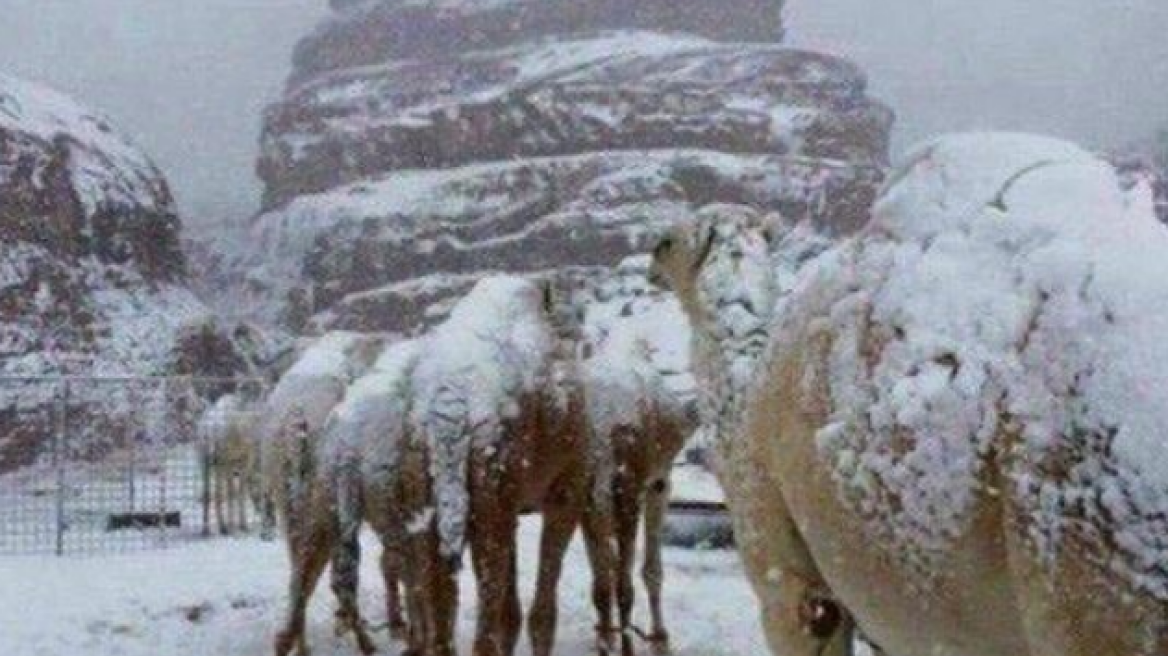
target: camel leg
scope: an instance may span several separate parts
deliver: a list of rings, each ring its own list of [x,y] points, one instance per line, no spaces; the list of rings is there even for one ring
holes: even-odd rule
[[[214,480],[214,506],[216,519],[219,531],[221,535],[228,535],[230,532],[224,510],[225,498],[227,492],[226,487],[227,481],[220,463],[216,463],[213,476]]]
[[[429,543],[425,535],[406,534],[401,544],[403,561],[406,566],[402,569],[402,581],[404,585],[404,599],[409,619],[406,634],[406,647],[401,656],[427,656],[436,640],[434,587],[433,583],[437,578],[430,574],[431,560],[426,552]]]
[[[494,508],[488,521],[480,520],[485,513],[476,513],[472,536],[472,557],[479,595],[479,612],[473,651],[473,656],[511,656],[518,635],[513,635],[512,618],[521,617],[516,582],[516,548],[517,518],[507,510],[506,504],[490,504]]]
[[[424,618],[424,613],[421,602],[420,583],[416,577],[410,574],[415,568],[409,567],[403,575],[404,601],[407,615],[409,619],[404,636],[406,647],[403,651],[403,656],[420,656],[423,652],[426,642],[426,634],[428,623]]]
[[[435,611],[432,616],[431,624],[432,632],[428,656],[454,656],[455,633],[458,615],[459,597],[457,568],[438,555],[438,539],[435,531],[427,551],[433,556],[427,569],[430,574],[429,586],[432,591]]]
[[[760,607],[765,637],[772,653],[815,654],[822,656],[850,656],[854,649],[854,623],[843,607],[835,607],[842,617],[835,629],[829,636],[813,636],[800,619],[798,610],[811,599],[830,598],[830,591],[819,572],[788,509],[780,488],[771,472],[743,454],[721,453],[718,462],[717,473],[729,506],[737,548]]]
[[[239,524],[237,504],[237,492],[235,476],[229,470],[226,477],[226,493],[227,515],[228,531],[234,531],[238,528]]]
[[[305,656],[309,653],[305,636],[305,624],[307,604],[329,559],[330,553],[328,536],[326,531],[313,531],[300,540],[290,540],[290,553],[292,568],[289,592],[289,607],[285,625],[277,635],[275,643],[275,656],[287,656],[295,646],[298,656]]]
[[[617,598],[619,614],[622,656],[635,656],[633,641],[633,610],[635,598],[635,590],[633,573],[636,557],[636,540],[640,511],[636,498],[625,495],[618,495],[615,514],[617,545]]]
[[[436,543],[430,534],[432,529],[419,533],[407,533],[402,541],[403,560],[406,565],[402,570],[408,621],[406,637],[406,647],[403,656],[433,656],[438,641],[437,616],[441,610],[438,606],[437,588],[438,574],[435,568],[437,563]]]
[[[365,654],[372,654],[376,648],[366,629],[359,607],[359,575],[361,555],[360,534],[362,512],[359,492],[342,483],[338,497],[339,506],[346,511],[338,513],[342,518],[336,523],[337,538],[334,543],[331,574],[331,587],[338,602],[336,614],[336,628],[338,636],[352,632],[360,651]]]
[[[400,583],[402,579],[402,559],[397,546],[392,544],[385,544],[380,561],[381,570],[385,586],[387,622],[391,637],[396,640],[405,638],[407,625],[403,613],[402,600],[400,592]]]
[[[612,551],[612,541],[613,530],[611,518],[591,507],[584,515],[583,532],[586,549],[593,575],[592,582],[592,599],[597,615],[597,637],[601,652],[606,654],[612,651],[612,637],[614,633],[613,606],[613,577],[615,556]]]
[[[425,450],[417,444],[410,444],[402,454],[401,473],[396,485],[395,501],[400,515],[398,524],[402,529],[402,557],[406,566],[402,569],[409,617],[406,649],[403,656],[445,656],[454,654],[454,629],[457,617],[458,595],[457,579],[440,558],[437,530],[434,525],[428,463]]]
[[[226,511],[228,531],[233,532],[237,529],[238,525],[236,502],[235,477],[229,470],[225,476],[226,500]]]
[[[566,503],[554,504],[545,509],[540,551],[537,589],[529,622],[533,656],[552,656],[558,611],[557,591],[565,554],[579,522],[579,504],[573,499]]]
[[[237,514],[236,521],[236,527],[242,532],[246,533],[249,529],[248,524],[248,517],[246,505],[246,492],[242,475],[237,475],[233,477],[233,489],[232,498],[234,502]]]
[[[669,652],[669,636],[665,624],[662,603],[662,591],[664,575],[662,559],[662,533],[669,500],[669,481],[666,479],[652,484],[647,494],[644,521],[644,561],[642,571],[642,577],[650,604],[652,626],[649,638],[656,652]]]

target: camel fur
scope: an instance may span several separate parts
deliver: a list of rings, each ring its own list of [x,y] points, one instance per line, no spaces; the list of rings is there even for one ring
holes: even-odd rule
[[[1159,394],[1168,386],[1167,353],[1159,328],[1166,325],[1168,232],[1155,219],[1146,187],[1125,188],[1110,166],[1071,144],[1031,136],[982,134],[945,138],[917,151],[891,179],[864,231],[807,264],[780,303],[763,363],[732,416],[737,428],[721,436],[723,482],[728,483],[737,526],[751,531],[744,551],[750,576],[764,606],[764,623],[772,653],[783,656],[824,654],[831,647],[804,618],[822,616],[823,599],[838,599],[869,637],[899,656],[1151,656],[1168,652],[1168,452]],[[659,252],[658,272],[684,298],[696,332],[715,333],[698,286],[706,264],[685,254],[709,235],[710,225],[686,225],[673,236],[679,252]]]

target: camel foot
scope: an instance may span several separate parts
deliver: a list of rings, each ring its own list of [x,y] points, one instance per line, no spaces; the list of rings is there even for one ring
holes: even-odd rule
[[[368,635],[365,635],[364,632],[359,632],[357,636],[358,648],[364,656],[370,656],[373,654],[377,653],[377,648],[375,644]]]
[[[388,631],[391,638],[396,641],[401,641],[407,638],[408,631],[408,624],[401,618],[391,620],[388,624]]]
[[[291,653],[298,639],[288,631],[282,631],[276,635],[274,647],[275,656],[286,656]]]
[[[645,637],[645,641],[649,643],[652,653],[656,656],[668,656],[671,654],[670,639],[668,632],[664,630],[658,630]]]
[[[596,640],[595,646],[596,652],[599,656],[610,656],[615,653],[615,645],[614,636],[619,632],[611,626],[597,625],[595,626]]]

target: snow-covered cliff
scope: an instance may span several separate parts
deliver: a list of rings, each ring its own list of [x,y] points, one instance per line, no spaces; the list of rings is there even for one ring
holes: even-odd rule
[[[664,226],[712,203],[739,204],[809,220],[829,233],[846,233],[865,221],[885,164],[891,112],[867,96],[864,74],[845,60],[781,47],[781,4],[778,0],[683,0],[490,0],[333,1],[334,14],[300,44],[285,97],[267,111],[258,171],[266,184],[265,211],[252,226],[256,257],[248,265],[248,285],[257,313],[301,331],[308,327],[413,331],[434,304],[468,289],[473,280],[489,271],[533,272],[573,265],[611,265],[646,250]]]
[[[147,376],[174,373],[232,373],[244,365],[229,336],[221,333],[210,313],[185,285],[186,265],[180,246],[180,221],[165,179],[148,158],[105,119],[55,91],[0,74],[0,379],[0,470],[11,461],[28,458],[52,421],[51,397],[58,391],[48,384],[14,382],[11,377],[72,375],[83,376]],[[129,407],[109,388],[94,392],[109,417]]]

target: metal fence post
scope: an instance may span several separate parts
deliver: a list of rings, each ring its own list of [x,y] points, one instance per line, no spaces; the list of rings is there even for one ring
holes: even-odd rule
[[[202,535],[209,538],[211,534],[212,474],[212,459],[215,455],[212,450],[209,436],[202,431],[196,431],[196,443],[202,488],[201,502],[202,508]]]
[[[58,425],[54,435],[52,460],[56,476],[55,511],[55,552],[57,556],[64,556],[64,534],[66,529],[65,510],[65,488],[66,480],[65,471],[66,461],[63,450],[66,445],[68,425],[68,416],[70,392],[70,384],[68,379],[62,380],[58,403]]]
[[[159,525],[161,533],[161,544],[164,549],[168,546],[167,517],[167,504],[168,472],[168,435],[154,436],[157,441],[160,437],[161,455],[160,492],[160,502]],[[171,402],[171,378],[162,378],[162,395],[164,406],[164,412],[169,411]]]
[[[127,475],[128,495],[128,504],[129,510],[132,514],[137,511],[137,482],[136,478],[137,472],[137,443],[141,435],[136,429],[131,436],[129,448],[129,458]]]

